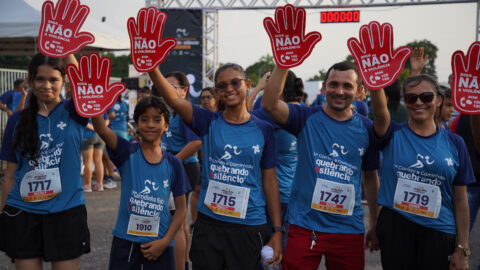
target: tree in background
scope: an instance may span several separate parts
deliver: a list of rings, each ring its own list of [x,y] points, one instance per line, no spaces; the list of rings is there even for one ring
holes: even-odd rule
[[[128,77],[128,68],[129,64],[131,64],[130,58],[130,54],[126,55],[122,55],[116,56],[113,52],[110,52],[102,54],[103,57],[108,56],[112,61],[111,76],[114,77]]]
[[[246,72],[248,77],[252,82],[252,86],[253,86],[257,85],[259,81],[264,74],[269,71],[272,71],[275,66],[275,64],[272,56],[268,54],[266,56],[262,56],[258,61],[251,65],[246,68]]]
[[[15,55],[4,55],[0,56],[0,68],[17,69],[26,70],[32,57],[33,56]]]
[[[422,70],[422,74],[428,74],[433,76],[437,78],[436,72],[435,61],[437,57],[438,47],[428,40],[424,39],[425,40],[416,41],[408,43],[407,46],[411,47],[412,49],[417,48],[424,47],[424,55],[428,55],[428,61]],[[403,82],[410,76],[410,72],[411,68],[410,64],[410,60],[408,59],[402,72],[399,76],[399,80]]]
[[[324,69],[320,69],[322,70],[319,70],[317,74],[307,80],[308,81],[324,81],[326,76],[326,70]]]

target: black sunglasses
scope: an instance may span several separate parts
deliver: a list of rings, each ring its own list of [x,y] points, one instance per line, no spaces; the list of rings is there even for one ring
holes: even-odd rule
[[[417,100],[417,98],[421,98],[419,99],[424,103],[431,103],[433,100],[435,96],[436,95],[432,92],[424,92],[420,94],[419,95],[410,93],[404,95],[404,102],[407,104],[414,104]]]
[[[238,90],[241,86],[243,81],[247,79],[237,78],[233,78],[229,83],[225,82],[220,82],[215,85],[216,90],[220,92],[221,92],[225,91],[228,87],[228,85],[230,85],[232,86],[234,90]]]

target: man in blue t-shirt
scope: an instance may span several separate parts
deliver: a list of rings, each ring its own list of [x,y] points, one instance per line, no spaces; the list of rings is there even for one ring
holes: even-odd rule
[[[317,269],[324,254],[327,268],[338,269],[364,269],[364,236],[363,209],[361,205],[362,181],[363,175],[365,192],[368,202],[372,223],[366,237],[366,245],[372,249],[378,249],[378,242],[375,235],[375,225],[377,217],[376,193],[379,185],[376,170],[378,166],[378,152],[373,149],[374,136],[372,121],[351,110],[351,106],[358,92],[363,86],[355,66],[347,63],[337,63],[328,70],[323,87],[326,91],[326,105],[309,107],[287,104],[278,99],[288,70],[276,67],[265,90],[262,106],[279,125],[297,137],[298,157],[297,169],[293,181],[287,216],[290,225],[283,263],[283,269]]]
[[[7,115],[10,116],[13,112],[24,109],[25,102],[27,95],[27,82],[25,78],[20,78],[14,81],[14,89],[6,92],[0,96],[0,110],[7,112]]]

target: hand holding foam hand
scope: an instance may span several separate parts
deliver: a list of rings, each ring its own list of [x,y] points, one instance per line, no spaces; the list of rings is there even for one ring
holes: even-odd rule
[[[79,68],[72,64],[67,65],[67,71],[68,77],[72,85],[72,93],[76,111],[83,117],[89,118],[102,115],[107,110],[114,104],[120,94],[125,91],[125,85],[120,82],[109,84],[109,80],[111,71],[111,59],[107,57],[101,57],[96,53],[80,56]]]
[[[471,44],[467,53],[465,56],[462,51],[458,50],[452,56],[452,98],[455,109],[463,114],[480,114],[480,89],[479,85],[480,73],[480,42],[477,41]]]
[[[361,27],[359,33],[360,37],[360,41],[353,37],[348,40],[348,47],[350,51],[355,59],[357,66],[359,72],[365,85],[371,90],[379,90],[393,83],[401,72],[408,58],[412,53],[411,47],[403,46],[394,51],[393,46],[393,28],[391,24],[387,23],[380,25],[378,22],[374,21]]]
[[[89,8],[85,5],[81,5],[79,0],[59,0],[56,6],[50,1],[46,1],[42,6],[42,12],[41,25],[39,31],[38,47],[41,52],[48,56],[61,58],[77,52],[86,45],[94,42],[94,37],[91,33],[79,31],[85,20],[89,12]]]
[[[263,24],[269,36],[275,61],[278,66],[285,69],[293,68],[301,64],[309,56],[312,51],[314,46],[321,40],[321,34],[318,32],[311,32],[305,35],[305,9],[301,8],[296,8],[292,5],[288,4],[283,7],[276,8],[275,13],[275,21],[269,17],[265,18]]]
[[[176,45],[176,40],[173,38],[168,38],[162,39],[162,35],[165,23],[167,17],[165,13],[159,11],[153,7],[148,8],[143,8],[138,12],[136,22],[133,16],[129,18],[127,23],[131,46],[131,60],[137,71],[142,72],[148,72],[154,70],[159,64],[163,62],[168,54]]]

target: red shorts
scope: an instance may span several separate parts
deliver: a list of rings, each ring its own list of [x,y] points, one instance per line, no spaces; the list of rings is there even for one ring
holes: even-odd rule
[[[317,240],[315,244],[311,250],[312,238],[312,231],[292,224],[289,228],[286,247],[284,254],[282,265],[284,270],[317,270],[320,264],[322,255],[327,259],[325,264],[327,269],[364,269],[365,262],[364,251],[364,234],[349,234],[327,233],[315,232]]]

